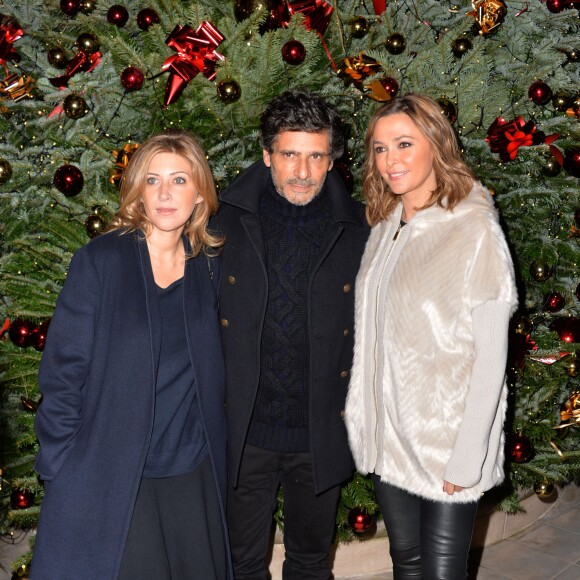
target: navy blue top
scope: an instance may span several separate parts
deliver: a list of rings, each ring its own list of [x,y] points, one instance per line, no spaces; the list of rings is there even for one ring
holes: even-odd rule
[[[189,356],[185,326],[183,300],[183,277],[166,288],[157,287],[157,291],[162,319],[162,335],[156,390],[153,431],[143,475],[149,478],[160,478],[180,475],[193,471],[206,458],[208,451],[197,396],[193,367]]]

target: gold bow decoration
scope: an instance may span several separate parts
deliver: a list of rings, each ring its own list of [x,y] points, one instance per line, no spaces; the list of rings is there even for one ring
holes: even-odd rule
[[[506,4],[501,0],[472,0],[473,10],[467,13],[467,16],[474,16],[479,30],[479,34],[484,36],[491,33],[502,23],[507,12]]]
[[[121,150],[113,150],[112,154],[115,160],[115,164],[110,173],[109,182],[119,187],[124,172],[129,162],[131,157],[139,147],[139,144],[134,144],[126,143]]]
[[[575,390],[570,395],[568,399],[561,405],[560,414],[561,424],[554,427],[556,429],[560,429],[576,425],[580,427],[580,390]]]
[[[0,99],[12,100],[17,102],[27,97],[29,98],[33,98],[32,94],[31,94],[35,87],[34,80],[26,75],[20,77],[16,74],[10,74],[0,81]]]

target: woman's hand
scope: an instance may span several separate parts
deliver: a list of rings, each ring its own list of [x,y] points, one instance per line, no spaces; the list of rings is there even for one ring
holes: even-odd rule
[[[444,481],[443,487],[443,491],[450,495],[452,495],[456,492],[461,492],[464,488],[460,486],[458,486],[446,481]]]

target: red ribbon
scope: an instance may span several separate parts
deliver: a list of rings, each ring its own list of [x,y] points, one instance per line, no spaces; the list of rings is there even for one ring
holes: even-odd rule
[[[23,36],[24,32],[16,20],[0,14],[0,64],[4,66],[7,61],[17,58],[17,53],[13,47],[12,44]]]
[[[101,62],[101,53],[96,51],[88,55],[84,52],[80,52],[68,63],[65,74],[59,77],[49,79],[52,85],[61,89],[66,87],[70,78],[79,72],[90,72]]]
[[[201,72],[210,81],[214,80],[216,74],[215,67],[217,59],[224,60],[226,58],[215,50],[220,43],[224,40],[224,36],[209,22],[203,21],[195,31],[188,25],[183,26],[177,25],[166,40],[166,44],[178,53],[167,58],[162,67],[163,72],[169,70],[170,74],[166,85],[164,105],[168,106],[177,100],[191,79]]]
[[[308,30],[316,31],[323,37],[329,24],[333,10],[333,7],[324,0],[290,0],[288,3],[288,9],[291,15],[302,13],[305,17],[305,25]]]
[[[520,116],[511,122],[499,117],[492,123],[487,132],[488,137],[485,140],[489,145],[492,152],[499,153],[500,158],[504,163],[513,160],[517,155],[520,146],[530,146],[544,143],[549,144],[556,140],[561,135],[555,134],[547,136],[541,131],[536,131],[536,124],[532,121],[527,122]]]
[[[379,15],[383,13],[386,9],[386,0],[373,0],[373,4],[376,16],[377,15]]]

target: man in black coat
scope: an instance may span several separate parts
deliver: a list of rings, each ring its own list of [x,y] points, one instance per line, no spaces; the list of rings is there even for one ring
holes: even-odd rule
[[[353,349],[354,283],[369,230],[364,217],[363,205],[351,199],[340,176],[331,167],[344,150],[344,139],[339,115],[319,97],[295,90],[273,100],[261,117],[263,159],[252,165],[224,191],[214,228],[227,236],[223,253],[220,298],[220,316],[226,368],[226,397],[228,428],[228,520],[236,580],[267,578],[266,556],[279,485],[284,489],[284,539],[286,555],[283,570],[284,579],[329,579],[328,553],[332,541],[340,484],[352,475],[353,466],[342,416],[347,389]]]

